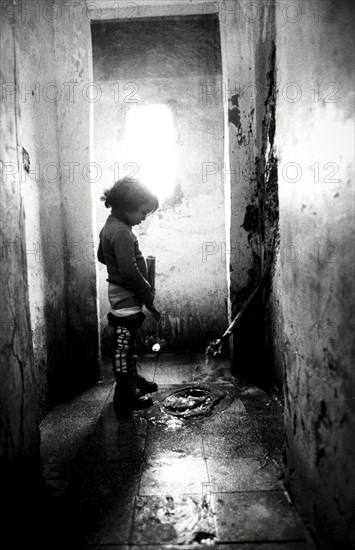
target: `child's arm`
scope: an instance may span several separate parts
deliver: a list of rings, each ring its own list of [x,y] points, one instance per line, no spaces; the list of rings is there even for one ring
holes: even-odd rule
[[[105,264],[106,266],[106,262],[103,253],[101,239],[101,233],[100,231],[99,240],[99,245],[97,253],[97,255],[99,262]]]
[[[146,308],[152,313],[153,318],[157,321],[159,321],[161,317],[161,314],[159,310],[154,305],[150,306]]]
[[[148,310],[153,307],[154,297],[154,293],[149,283],[138,268],[135,255],[135,243],[136,239],[132,233],[127,231],[120,231],[116,236],[114,244],[114,251],[117,265],[120,273],[124,278],[126,283],[131,289],[135,291],[147,308]]]
[[[101,242],[99,244],[97,255],[99,262],[105,264],[106,266],[106,262],[103,254]]]

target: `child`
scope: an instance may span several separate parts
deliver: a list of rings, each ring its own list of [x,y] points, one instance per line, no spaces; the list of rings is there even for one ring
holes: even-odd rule
[[[139,247],[138,239],[132,231],[132,226],[137,225],[159,207],[157,196],[141,183],[136,180],[125,178],[118,181],[102,195],[101,200],[105,201],[105,206],[113,209],[100,233],[100,241],[98,251],[98,260],[106,265],[108,274],[108,296],[111,308],[107,316],[109,324],[114,328],[112,362],[116,383],[114,398],[115,405],[127,409],[142,409],[153,405],[152,399],[143,394],[157,391],[157,385],[138,375],[135,351],[135,341],[137,329],[141,326],[145,316],[142,310],[143,303],[156,320],[160,320],[160,314],[154,305],[154,293],[147,279],[147,266]]]

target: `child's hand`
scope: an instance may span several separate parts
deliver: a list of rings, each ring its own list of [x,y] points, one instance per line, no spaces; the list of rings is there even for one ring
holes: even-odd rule
[[[152,312],[152,314],[153,318],[158,322],[159,322],[161,318],[161,314],[158,310],[154,312]]]
[[[153,305],[148,308],[148,309],[152,315],[153,318],[157,321],[159,321],[161,318],[161,314],[159,310]]]

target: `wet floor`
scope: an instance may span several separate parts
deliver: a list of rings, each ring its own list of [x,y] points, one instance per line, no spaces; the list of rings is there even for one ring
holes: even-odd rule
[[[282,448],[282,403],[259,388],[236,382],[231,376],[229,362],[216,357],[206,365],[204,355],[162,355],[146,355],[141,361],[142,374],[159,385],[159,391],[151,395],[155,405],[146,411],[116,415],[112,401],[114,385],[108,362],[104,369],[105,374],[102,382],[84,394],[52,410],[41,425],[42,459],[48,495],[42,510],[47,526],[48,548],[57,546],[74,548],[138,549],[191,548],[302,550],[314,548],[306,530],[284,490],[280,465]],[[188,417],[175,413],[182,410],[171,397],[176,391],[191,387],[200,389],[192,393],[191,403],[207,395],[210,407]]]

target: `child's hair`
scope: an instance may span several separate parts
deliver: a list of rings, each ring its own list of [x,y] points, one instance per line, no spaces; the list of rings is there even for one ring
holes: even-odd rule
[[[105,190],[101,198],[107,208],[111,207],[117,210],[128,212],[131,212],[137,209],[146,202],[151,204],[151,212],[154,212],[158,208],[159,204],[157,196],[138,180],[127,177],[117,181],[110,189]]]

